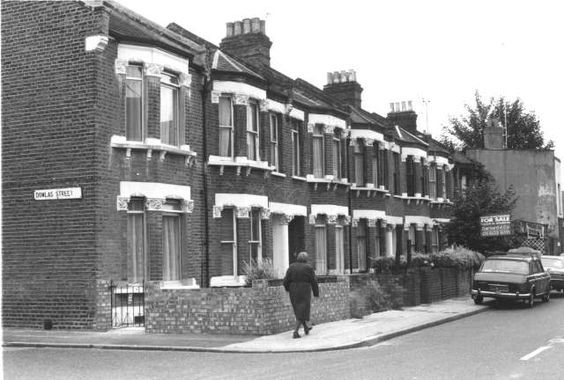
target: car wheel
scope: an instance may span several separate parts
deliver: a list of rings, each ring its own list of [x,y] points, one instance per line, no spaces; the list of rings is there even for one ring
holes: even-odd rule
[[[531,292],[528,300],[528,304],[529,308],[533,308],[534,304],[534,299],[535,297],[534,290],[531,290]]]
[[[549,302],[550,300],[550,290],[547,290],[546,294],[543,297],[543,301],[545,302]]]
[[[482,304],[483,300],[483,297],[481,296],[476,296],[474,299],[474,303],[478,305]]]

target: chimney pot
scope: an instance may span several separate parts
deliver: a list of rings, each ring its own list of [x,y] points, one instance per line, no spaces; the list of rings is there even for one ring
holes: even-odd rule
[[[331,72],[327,72],[327,82],[328,84],[332,84],[333,82],[333,76]]]
[[[356,78],[356,74],[355,70],[350,69],[352,70],[350,70],[351,77],[351,81],[355,82],[357,81]]]
[[[411,111],[413,110],[412,101],[410,101],[412,100],[408,101],[408,110]]]
[[[258,18],[253,18],[251,21],[251,32],[254,33],[260,33],[260,19]]]
[[[242,32],[242,23],[241,21],[237,21],[235,22],[234,23],[234,35],[240,35]]]
[[[390,111],[391,113],[395,112],[394,106],[394,102],[391,102],[390,105]]]
[[[243,20],[243,34],[247,34],[251,32],[251,20],[248,18],[244,19]]]
[[[260,20],[260,29],[261,33],[266,35],[265,28],[265,20]]]
[[[348,82],[348,75],[347,71],[343,70],[342,70],[340,74],[341,74],[341,82]]]
[[[230,22],[226,24],[226,36],[229,37],[233,36],[233,28],[234,26],[232,22]]]

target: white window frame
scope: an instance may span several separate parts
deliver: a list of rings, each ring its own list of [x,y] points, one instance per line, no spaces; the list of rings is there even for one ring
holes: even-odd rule
[[[176,231],[178,243],[178,251],[175,258],[176,262],[176,268],[174,269],[175,273],[169,275],[177,278],[165,278],[166,270],[165,265],[165,259],[164,244],[162,253],[163,261],[163,281],[177,281],[181,279],[181,270],[182,242],[182,214],[179,212],[175,212],[172,210],[166,210],[162,215],[162,237],[164,240],[164,219],[172,217],[176,218],[178,222],[178,230]]]
[[[132,263],[133,269],[132,274],[133,278],[129,278],[129,269],[127,275],[128,280],[134,282],[134,283],[147,279],[147,249],[148,245],[147,239],[147,235],[146,214],[145,209],[141,210],[130,210],[128,207],[127,214],[128,232],[129,234],[129,226],[131,222],[130,216],[137,215],[141,215],[142,219],[142,225],[143,243],[142,250],[143,248],[142,258],[143,262],[142,269],[143,267],[142,273],[137,273],[137,255],[133,251],[133,247],[127,247],[128,254],[132,254]],[[128,243],[130,237],[128,234]],[[129,256],[128,261],[129,263]]]
[[[247,139],[247,158],[252,161],[260,161],[260,111],[258,102],[254,100],[249,100],[247,107],[247,129],[246,133]],[[251,155],[250,145],[252,140],[254,144],[255,150],[254,155]],[[256,125],[253,125],[253,107],[255,115]],[[256,130],[252,129],[256,126]]]
[[[320,145],[320,156],[316,158],[315,149],[312,149],[313,169],[313,174],[315,178],[323,178],[325,171],[325,151],[324,132],[324,128],[322,125],[316,124],[313,129],[312,140],[312,147],[315,148],[316,143]]]
[[[436,170],[436,165],[432,162],[429,166],[429,186],[428,184],[429,190],[429,196],[432,200],[437,198],[437,191]]]
[[[234,158],[234,118],[233,101],[233,97],[228,95],[220,95],[218,104],[219,112],[218,110],[219,126],[219,138],[218,155],[222,157],[227,157]],[[221,124],[221,99],[226,99],[229,101],[230,117],[230,125],[225,125]],[[228,128],[229,132],[229,138],[230,144],[229,148],[230,154],[225,156],[221,156],[221,135],[222,135],[221,131]]]
[[[124,109],[125,131],[126,141],[144,141],[145,132],[144,119],[145,100],[144,91],[145,91],[144,84],[144,72],[143,65],[139,64],[129,64],[128,66],[139,68],[141,73],[141,77],[128,76],[126,69],[125,86],[126,87],[125,91],[127,94],[127,86],[129,81],[140,82],[141,84],[141,93],[140,100],[141,104],[140,117],[140,127],[139,125],[140,133],[140,140],[129,140],[128,131],[127,124],[128,126],[127,109],[127,97],[124,93]]]
[[[262,226],[260,214],[260,209],[256,208],[252,208],[250,212],[249,218],[250,230],[250,240],[248,241],[249,245],[249,262],[252,262],[253,257],[252,250],[253,244],[257,244],[257,257],[256,261],[261,263],[262,259]],[[256,212],[256,220],[258,224],[258,240],[256,239],[253,240],[253,220],[254,220],[253,216]]]
[[[345,235],[344,233],[344,229],[342,225],[335,225],[335,250],[336,266],[336,270],[337,274],[344,274],[345,272],[344,244]],[[338,243],[340,239],[340,244]]]
[[[278,115],[274,113],[270,113],[270,136],[271,160],[270,164],[274,167],[275,171],[279,171],[279,119]]]
[[[315,224],[314,228],[315,234],[315,240],[316,262],[316,270],[318,274],[323,275],[327,274],[327,226],[324,224]],[[323,246],[324,250],[320,251],[319,242],[317,238],[317,233],[318,229],[323,229],[323,233],[324,239]]]
[[[354,144],[353,151],[355,175],[355,183],[357,187],[361,187],[365,185],[366,181],[365,176],[365,150],[363,145],[359,142],[356,144]],[[359,172],[362,177],[360,182],[359,180]],[[360,161],[360,166],[359,164]]]
[[[236,208],[229,208],[232,212],[232,240],[220,240],[220,245],[227,244],[231,244],[232,248],[232,256],[233,276],[238,276],[238,272],[237,249],[237,229]],[[222,215],[222,219],[226,216]]]
[[[161,76],[161,80],[160,87],[162,92],[162,87],[171,89],[176,95],[176,99],[174,101],[174,95],[172,104],[175,123],[174,128],[175,138],[176,142],[172,144],[169,142],[164,142],[162,138],[163,134],[162,117],[163,113],[162,94],[161,92],[160,105],[160,119],[160,127],[161,143],[174,146],[181,146],[180,131],[180,103],[181,98],[180,87],[179,83],[178,78],[175,74],[167,72],[163,72]],[[166,79],[170,80],[167,82],[163,81]]]
[[[301,176],[300,145],[301,140],[300,133],[300,126],[297,121],[293,121],[292,124],[292,176]]]
[[[336,132],[333,136],[333,172],[334,178],[339,179],[342,177],[342,154],[341,141],[339,137]]]
[[[360,271],[367,269],[366,265],[367,251],[368,227],[366,221],[361,219],[358,223],[357,228],[356,239],[357,245],[356,243],[357,259],[357,269]],[[363,241],[364,244],[362,252],[360,242]],[[363,235],[361,236],[359,232],[363,231]],[[362,237],[362,240],[359,239],[359,237]]]

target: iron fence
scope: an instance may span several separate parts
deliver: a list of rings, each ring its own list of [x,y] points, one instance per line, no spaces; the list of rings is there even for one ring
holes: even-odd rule
[[[112,282],[110,286],[111,294],[111,304],[112,326],[114,328],[119,327],[140,326],[144,326],[145,322],[145,318],[144,313],[145,309],[144,298],[144,284],[116,284]]]

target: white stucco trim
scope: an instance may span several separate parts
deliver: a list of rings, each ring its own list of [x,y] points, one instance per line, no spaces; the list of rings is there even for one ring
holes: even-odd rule
[[[404,222],[403,217],[399,216],[386,215],[385,219],[387,223],[395,225],[402,225]]]
[[[353,139],[363,138],[364,139],[369,139],[385,143],[383,134],[375,131],[364,129],[351,129],[350,132],[350,138]]]
[[[311,113],[313,114],[309,114],[308,123],[313,124],[322,124],[339,128],[346,129],[346,121],[342,119],[335,117],[331,115],[315,114]]]
[[[216,193],[215,196],[215,207],[219,207],[232,206],[241,208],[248,207],[258,207],[266,209],[268,208],[268,197],[259,195],[248,194],[234,193]]]
[[[401,150],[401,156],[402,160],[405,160],[410,155],[415,157],[422,158],[420,157],[427,158],[427,152],[424,150],[418,148],[408,147],[402,147]]]
[[[428,162],[432,162],[436,163],[437,166],[450,165],[449,162],[448,158],[440,156],[430,155],[428,157]]]
[[[342,215],[346,216],[349,215],[348,207],[328,204],[311,204],[311,214],[314,215],[326,214],[327,215]]]
[[[448,218],[433,218],[433,221],[436,223],[445,224],[450,222],[450,219]]]
[[[403,218],[405,218],[405,223],[406,225],[415,224],[424,224],[432,226],[434,224],[432,219],[430,217],[417,215],[413,216],[414,215],[407,215]]]
[[[386,215],[385,211],[379,210],[364,210],[360,209],[362,210],[354,210],[352,211],[353,215],[353,219],[359,219],[363,218],[368,219],[381,219],[385,220],[386,219]]]
[[[144,46],[122,44],[118,44],[118,55],[116,59],[131,62],[141,62],[162,65],[167,68],[179,73],[189,74],[189,60],[167,52],[157,48]]]
[[[180,198],[186,200],[191,200],[191,186],[185,186],[152,182],[143,182],[121,181],[120,184],[120,196],[129,198],[133,195],[141,195],[147,198],[153,198],[164,199],[168,197]]]
[[[266,100],[266,91],[262,89],[255,87],[245,83],[236,82],[228,81],[213,81],[213,91],[224,93],[229,93],[245,95],[251,98],[262,100]]]
[[[245,285],[246,281],[246,276],[241,275],[241,276],[226,275],[224,276],[219,276],[211,277],[210,282],[210,287],[240,287]]]
[[[285,203],[269,202],[269,208],[271,213],[276,214],[281,214],[297,216],[307,216],[307,207],[305,206]]]
[[[298,109],[294,108],[290,111],[289,115],[290,117],[298,120],[303,121],[305,120],[305,112]]]
[[[270,112],[271,111],[283,114],[286,112],[286,106],[283,104],[279,102],[275,101],[271,99],[268,99],[266,100],[267,104],[267,108]]]

